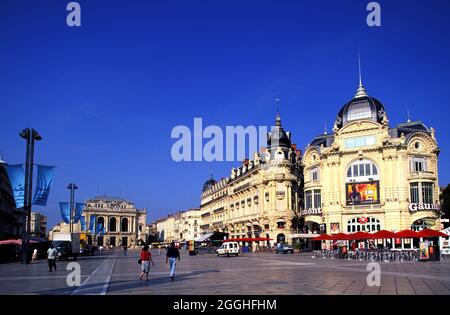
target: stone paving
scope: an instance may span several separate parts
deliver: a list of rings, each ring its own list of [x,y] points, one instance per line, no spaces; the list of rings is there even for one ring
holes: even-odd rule
[[[154,250],[153,257],[156,266],[151,268],[150,281],[138,280],[138,273],[140,268],[137,263],[138,251],[129,251],[126,257],[121,251],[102,256],[84,257],[79,259],[82,273],[82,287],[69,288],[66,284],[66,277],[69,272],[64,269],[68,262],[58,262],[58,272],[49,274],[45,260],[35,264],[24,266],[18,263],[0,265],[0,294],[134,294],[167,295],[190,294],[199,295],[216,294],[221,295],[250,294],[265,295],[269,294],[308,295],[314,294],[327,295],[347,294],[364,295],[420,295],[450,294],[450,260],[438,262],[427,262],[381,263],[381,287],[371,287],[367,285],[366,278],[369,273],[366,262],[360,261],[317,259],[312,258],[310,253],[289,255],[263,254],[243,254],[238,257],[219,257],[212,255],[188,256],[183,249],[181,259],[177,266],[177,272],[174,282],[169,277],[168,266],[165,262],[165,257]]]

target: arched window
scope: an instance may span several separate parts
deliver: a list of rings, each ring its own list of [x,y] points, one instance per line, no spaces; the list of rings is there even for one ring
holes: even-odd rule
[[[379,180],[379,174],[377,166],[373,162],[369,160],[359,160],[354,162],[348,167],[347,171],[346,182],[361,182],[368,181]]]
[[[348,221],[347,226],[347,232],[349,233],[353,233],[361,231],[364,232],[371,232],[380,231],[381,227],[380,220],[376,218],[370,217],[360,217],[358,218],[354,218]]]
[[[128,220],[127,218],[123,218],[121,224],[121,231],[124,232],[128,232]]]
[[[114,217],[110,218],[109,227],[109,231],[112,232],[116,232],[116,225],[117,227],[116,219],[117,218]]]

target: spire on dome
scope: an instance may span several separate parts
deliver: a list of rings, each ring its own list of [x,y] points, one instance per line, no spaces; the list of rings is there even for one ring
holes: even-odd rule
[[[356,98],[368,96],[367,92],[364,87],[362,83],[361,66],[361,61],[360,54],[358,54],[359,75],[359,86],[356,92],[355,97]]]

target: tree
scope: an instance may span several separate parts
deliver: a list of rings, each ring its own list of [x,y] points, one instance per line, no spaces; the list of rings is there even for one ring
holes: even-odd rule
[[[445,218],[450,219],[450,184],[448,184],[446,188],[442,190],[440,197],[441,206],[443,214],[443,218]]]

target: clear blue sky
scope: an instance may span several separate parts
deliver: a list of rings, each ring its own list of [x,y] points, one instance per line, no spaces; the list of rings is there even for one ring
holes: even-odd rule
[[[408,107],[412,117],[436,129],[440,148],[440,186],[450,183],[449,91],[450,87],[450,2],[441,0],[423,1],[379,1],[382,9],[382,28],[369,28],[365,22],[367,1],[204,0],[139,1],[135,0],[80,0],[82,11],[82,28],[70,28],[65,24],[69,0],[1,0],[0,5],[0,149],[8,163],[24,162],[26,144],[17,134],[23,127],[32,126],[45,138],[36,145],[35,162],[57,166],[48,206],[35,208],[49,216],[50,226],[60,220],[58,202],[70,198],[66,185],[72,181],[78,184],[77,202],[96,195],[117,195],[134,201],[138,207],[150,209],[149,221],[168,213],[199,205],[202,185],[212,169],[216,177],[225,177],[236,162],[173,162],[170,153],[173,142],[170,136],[173,127],[181,124],[192,126],[194,117],[202,117],[206,125],[272,125],[276,110],[273,100],[279,95],[283,126],[292,132],[294,141],[303,149],[313,137],[323,132],[325,123],[331,126],[339,110],[354,94],[357,84],[357,53],[361,49],[364,83],[370,95],[377,97],[385,105],[391,124],[405,122]]]

